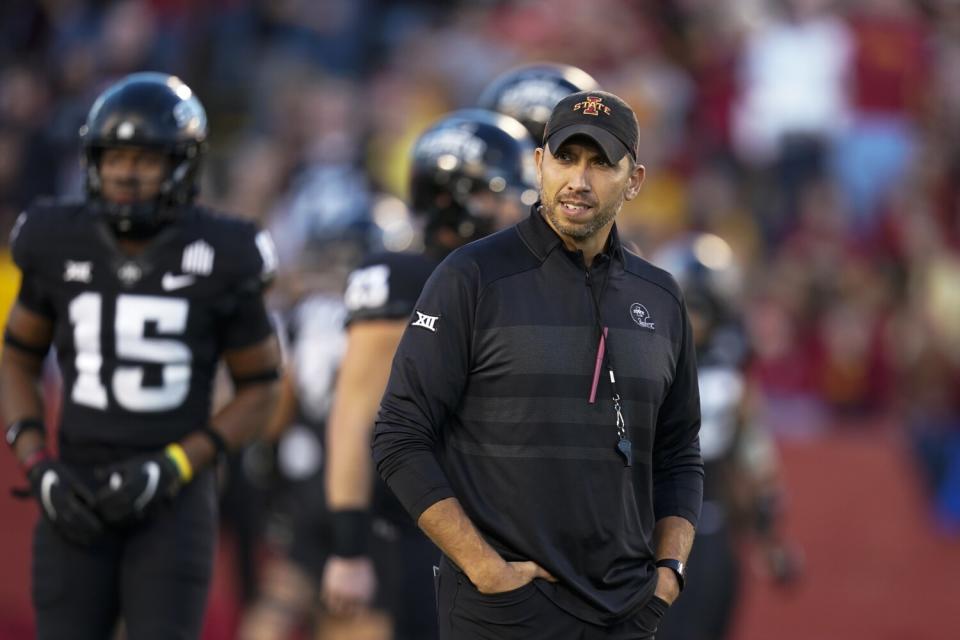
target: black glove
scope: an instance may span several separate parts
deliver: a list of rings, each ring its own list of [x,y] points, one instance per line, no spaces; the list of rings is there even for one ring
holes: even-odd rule
[[[96,508],[105,522],[115,525],[141,520],[158,505],[173,498],[179,491],[182,484],[177,466],[164,451],[151,456],[135,458],[100,470],[97,475],[107,482],[98,492],[96,498]]]
[[[91,491],[84,485],[59,461],[47,458],[35,463],[27,473],[32,495],[36,498],[46,519],[62,537],[71,542],[85,546],[93,542],[103,532],[103,524],[94,511],[94,497]]]

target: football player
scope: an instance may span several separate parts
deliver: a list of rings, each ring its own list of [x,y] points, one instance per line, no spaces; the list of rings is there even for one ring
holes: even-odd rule
[[[765,570],[777,583],[787,584],[797,577],[797,555],[782,541],[778,528],[780,486],[775,448],[770,432],[757,422],[745,370],[750,352],[736,303],[741,293],[741,277],[730,247],[720,236],[698,232],[666,246],[653,256],[653,262],[670,271],[681,285],[691,322],[696,349],[702,420],[700,438],[705,468],[704,499],[696,538],[691,552],[685,594],[667,611],[656,636],[665,640],[722,639],[728,637],[733,614],[739,601],[739,560],[736,542],[746,532],[755,542]]]
[[[273,443],[273,465],[247,465],[272,470],[270,476],[261,476],[258,485],[267,488],[268,524],[264,527],[269,554],[260,566],[262,575],[256,599],[246,608],[236,637],[240,640],[287,640],[299,629],[313,629],[311,636],[328,639],[366,637],[363,630],[372,625],[384,626],[382,616],[354,616],[347,620],[334,617],[317,607],[320,577],[329,549],[329,518],[324,497],[324,436],[336,378],[345,345],[343,291],[347,276],[381,240],[380,228],[371,220],[369,202],[365,192],[352,199],[311,200],[313,223],[309,234],[304,236],[296,273],[297,284],[287,290],[298,293],[295,304],[283,317],[286,356],[280,409],[260,444]]]
[[[217,520],[214,464],[218,457],[247,443],[267,420],[275,406],[280,352],[261,296],[277,261],[270,237],[250,223],[217,214],[194,204],[207,131],[206,112],[190,88],[176,77],[157,73],[135,73],[108,88],[93,104],[81,133],[84,152],[86,197],[80,202],[35,204],[18,219],[11,238],[13,256],[23,275],[18,300],[8,319],[0,373],[0,393],[7,440],[19,460],[42,513],[34,535],[33,592],[38,638],[109,639],[120,618],[132,639],[193,639],[199,636],[212,569]],[[37,385],[45,355],[53,345],[63,380],[57,456],[50,449]],[[220,358],[225,361],[236,388],[233,399],[211,418],[211,386]]]
[[[540,63],[521,66],[507,71],[495,78],[482,92],[477,104],[481,108],[498,112],[515,118],[526,127],[538,146],[542,143],[546,123],[553,109],[560,100],[571,93],[599,89],[597,81],[585,71],[569,65]]]
[[[369,448],[374,421],[389,374],[392,358],[406,325],[417,320],[411,316],[423,285],[439,261],[454,248],[516,221],[536,198],[533,158],[535,145],[521,123],[504,115],[476,109],[454,112],[438,121],[420,136],[414,145],[410,185],[412,211],[424,222],[425,253],[400,253],[372,255],[350,275],[345,295],[347,314],[347,349],[341,368],[327,434],[327,497],[332,520],[332,549],[322,577],[322,598],[330,611],[344,616],[374,607],[390,614],[393,638],[423,640],[437,635],[431,568],[440,555],[375,476]]]

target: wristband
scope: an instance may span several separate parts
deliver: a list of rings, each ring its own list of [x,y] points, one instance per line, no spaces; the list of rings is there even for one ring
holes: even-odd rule
[[[358,509],[331,512],[332,541],[331,554],[345,558],[350,558],[367,555],[371,526],[371,519],[369,514],[366,510]]]
[[[45,435],[45,425],[40,419],[34,418],[24,418],[13,423],[7,428],[5,436],[7,443],[12,449],[15,445],[16,441],[23,432],[31,430],[36,430]]]
[[[210,426],[208,425],[199,429],[199,432],[209,439],[215,450],[215,457],[219,458],[228,454],[229,450],[227,443],[223,436]]]
[[[30,472],[36,464],[43,461],[51,458],[49,451],[44,447],[39,449],[38,449],[30,454],[21,462],[21,466],[25,474],[29,475]]]
[[[3,342],[7,345],[19,350],[41,358],[45,357],[49,349],[49,345],[44,347],[31,345],[19,339],[7,330],[3,336]]]
[[[193,468],[185,452],[179,443],[170,443],[164,450],[166,455],[174,464],[177,469],[181,482],[185,484],[189,482],[193,476]]]

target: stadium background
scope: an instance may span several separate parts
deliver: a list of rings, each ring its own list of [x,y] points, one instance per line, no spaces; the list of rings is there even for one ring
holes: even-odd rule
[[[787,590],[773,587],[744,555],[745,601],[737,616],[735,639],[943,639],[956,637],[957,577],[960,573],[960,4],[952,0],[662,0],[556,0],[447,2],[370,0],[5,0],[0,7],[0,229],[5,235],[17,213],[37,194],[79,194],[77,131],[94,96],[113,80],[135,70],[176,72],[196,90],[209,113],[213,129],[204,187],[205,202],[261,221],[276,235],[285,271],[271,303],[281,311],[323,271],[339,240],[372,210],[386,242],[402,247],[408,241],[397,199],[404,196],[407,152],[414,136],[444,111],[471,104],[493,75],[519,63],[548,60],[579,65],[633,105],[642,123],[641,159],[649,173],[643,194],[624,212],[623,223],[645,253],[690,228],[716,233],[732,244],[745,278],[742,298],[755,354],[751,375],[763,395],[766,425],[777,435],[786,493],[786,536],[803,554],[804,576]],[[29,602],[29,530],[37,511],[4,495],[0,499],[0,639],[32,638]],[[237,576],[224,535],[205,638],[230,638],[238,613]],[[17,275],[5,249],[0,257],[0,293],[4,314],[16,291]],[[0,464],[0,484],[11,487],[21,481],[11,455]]]

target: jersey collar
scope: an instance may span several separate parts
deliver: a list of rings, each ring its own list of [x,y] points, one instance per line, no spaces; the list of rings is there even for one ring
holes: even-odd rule
[[[563,243],[560,237],[548,223],[540,212],[540,201],[531,206],[530,215],[524,220],[517,224],[517,228],[524,242],[533,254],[541,261],[545,260],[550,253],[558,247],[563,248]],[[613,223],[606,248],[600,255],[610,256],[618,258],[622,263],[624,259],[623,250],[616,223]]]

